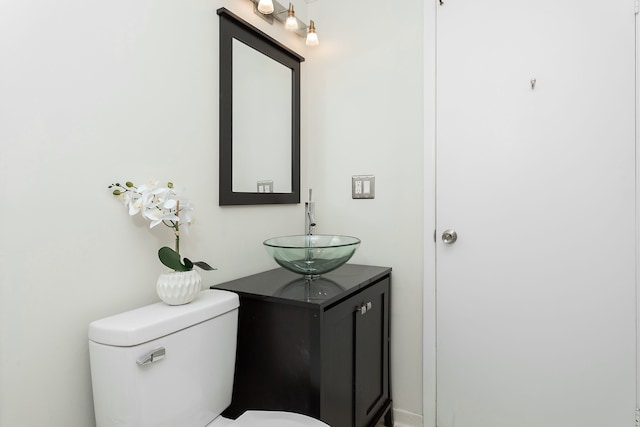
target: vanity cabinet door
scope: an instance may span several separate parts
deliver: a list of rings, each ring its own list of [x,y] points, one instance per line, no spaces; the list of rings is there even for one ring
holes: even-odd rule
[[[385,280],[365,290],[360,295],[360,311],[355,314],[355,362],[354,366],[355,374],[355,404],[354,408],[355,426],[369,426],[374,424],[389,401],[389,279]]]
[[[390,409],[389,383],[389,278],[386,278],[324,312],[323,326],[322,359],[321,419],[332,427],[366,427],[375,425],[382,412]]]
[[[354,319],[358,296],[349,299],[325,312],[323,324],[323,342],[321,364],[322,379],[321,396],[321,420],[333,427],[353,427],[354,389],[353,381],[354,377]]]

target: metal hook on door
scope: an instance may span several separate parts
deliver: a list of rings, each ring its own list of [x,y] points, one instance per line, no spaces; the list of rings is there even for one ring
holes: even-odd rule
[[[533,78],[530,80],[531,86],[531,90],[534,90],[536,85],[536,80],[537,79]]]

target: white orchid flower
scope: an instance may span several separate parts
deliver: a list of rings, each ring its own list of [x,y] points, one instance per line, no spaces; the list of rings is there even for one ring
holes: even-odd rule
[[[172,210],[176,208],[177,204],[178,201],[175,199],[168,199],[166,200],[165,200],[162,206],[163,206],[163,209],[168,210]]]
[[[158,188],[158,181],[150,181],[149,183],[145,184],[142,185],[137,188],[137,192],[141,193],[141,194],[154,192],[153,191]]]
[[[149,227],[153,228],[162,223],[166,226],[173,229],[176,243],[174,252],[179,253],[180,232],[188,232],[193,221],[192,217],[193,207],[187,199],[179,195],[179,191],[170,182],[165,186],[158,185],[158,181],[153,181],[138,187],[128,181],[124,185],[118,184],[112,184],[109,188],[115,188],[112,192],[127,208],[130,216],[140,213],[142,217],[150,221]],[[163,261],[165,265],[173,267]]]
[[[135,215],[141,211],[144,206],[144,201],[142,197],[138,197],[134,196],[130,197],[128,204],[129,214],[131,216]]]
[[[134,215],[140,212],[143,212],[143,217],[145,211],[154,206],[155,202],[152,194],[148,192],[138,192],[138,194],[133,193],[131,200],[129,204],[129,214]]]
[[[134,195],[131,191],[125,191],[116,196],[128,209],[129,205]]]
[[[179,218],[174,213],[170,212],[164,212],[158,209],[152,208],[144,211],[143,216],[151,221],[150,228],[152,228],[161,223],[165,221],[170,221],[177,222]]]

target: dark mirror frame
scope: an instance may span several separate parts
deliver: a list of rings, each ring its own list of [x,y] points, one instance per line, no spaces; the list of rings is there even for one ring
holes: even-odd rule
[[[291,204],[300,203],[300,65],[305,59],[223,7],[216,11],[220,17],[220,76],[219,147],[220,151],[219,176],[219,205]],[[233,72],[232,68],[233,60],[232,44],[234,38],[238,40],[291,69],[292,85],[291,98],[291,136],[291,193],[234,192],[232,179],[233,131],[232,102]]]

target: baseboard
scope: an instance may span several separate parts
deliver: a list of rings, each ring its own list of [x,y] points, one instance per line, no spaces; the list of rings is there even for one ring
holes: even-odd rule
[[[394,427],[423,427],[423,416],[409,412],[393,408],[394,423]],[[377,426],[382,426],[385,424],[381,423]]]

